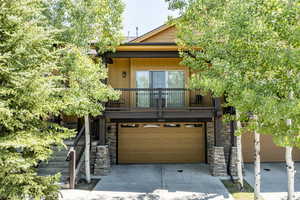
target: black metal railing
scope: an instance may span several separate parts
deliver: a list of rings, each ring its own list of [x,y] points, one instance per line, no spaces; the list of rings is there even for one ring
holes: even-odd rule
[[[194,109],[203,109],[205,106],[210,107],[203,102],[203,97],[200,92],[200,90],[195,90],[183,88],[116,88],[121,94],[119,100],[115,101],[109,101],[106,105],[106,111],[111,111],[134,110],[171,110]]]

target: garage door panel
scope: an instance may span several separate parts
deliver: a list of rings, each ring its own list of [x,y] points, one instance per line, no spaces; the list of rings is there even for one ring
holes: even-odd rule
[[[189,156],[187,156],[187,152],[168,153],[162,152],[127,152],[124,154],[120,153],[119,156],[119,163],[177,163],[179,162],[184,163],[184,162],[188,163],[203,162],[201,155],[194,153],[196,154],[189,154]]]
[[[196,127],[190,128],[184,126],[184,124],[180,124],[180,127],[165,127],[163,123],[159,124],[154,124],[155,127],[145,127],[145,124],[138,124],[136,128],[119,127],[118,144],[118,159],[119,163],[180,163],[205,162],[205,134],[202,127]],[[148,123],[146,126],[150,126]]]
[[[141,142],[145,145],[153,145],[160,144],[161,146],[161,142],[157,140],[168,140],[167,143],[168,144],[181,145],[185,145],[189,144],[191,145],[196,144],[198,143],[194,141],[196,140],[200,140],[201,142],[202,138],[200,137],[189,137],[191,138],[185,137],[178,137],[174,136],[166,137],[148,137],[139,136],[135,137],[129,137],[119,138],[119,140],[131,140],[129,144],[140,145],[137,143]],[[126,145],[125,143],[124,145]]]
[[[262,133],[261,138],[261,152],[260,154],[261,158],[261,162],[284,162],[285,160],[285,148],[277,146],[273,143],[272,136],[270,135],[263,135]],[[244,162],[253,162],[254,160],[254,134],[252,133],[246,133],[242,135],[242,140],[243,156]],[[293,153],[293,159],[296,161],[300,161],[300,150],[296,148],[294,148]]]
[[[190,153],[194,151],[200,152],[199,151],[205,150],[205,148],[199,148],[199,147],[195,145],[191,146],[185,145],[187,146],[180,146],[180,148],[176,147],[171,147],[159,145],[156,145],[151,148],[144,148],[143,146],[139,145],[134,148],[125,146],[119,146],[119,150],[120,148],[123,152],[125,151],[126,153],[135,152],[175,152],[179,151],[187,153]],[[121,150],[120,153],[122,153]]]

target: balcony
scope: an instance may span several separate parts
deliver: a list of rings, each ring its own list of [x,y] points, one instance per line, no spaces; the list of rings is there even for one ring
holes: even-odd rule
[[[119,100],[115,101],[110,101],[106,104],[106,108],[105,115],[111,118],[127,119],[130,118],[155,118],[153,119],[162,118],[211,118],[213,115],[214,108],[208,104],[202,101],[204,97],[200,94],[200,90],[194,90],[182,88],[116,88],[121,94]]]

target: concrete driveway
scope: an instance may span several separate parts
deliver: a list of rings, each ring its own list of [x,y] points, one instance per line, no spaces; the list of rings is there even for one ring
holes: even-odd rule
[[[156,200],[160,199],[181,200],[231,200],[232,198],[219,179],[210,175],[208,169],[208,165],[202,164],[159,164],[155,165],[117,165],[113,166],[111,174],[102,178],[102,179],[96,186],[90,197],[92,199],[119,199]]]
[[[264,199],[265,200],[279,200],[286,199],[287,195],[287,175],[286,170],[285,163],[262,163],[261,166],[261,192]],[[254,165],[252,164],[245,164],[245,178],[248,183],[253,187],[254,185]],[[296,174],[295,179],[295,191],[296,193],[297,199],[300,199],[300,163],[295,163]]]

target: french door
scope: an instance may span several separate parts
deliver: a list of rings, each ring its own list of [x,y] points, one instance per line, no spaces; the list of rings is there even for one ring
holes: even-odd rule
[[[136,71],[136,84],[137,88],[144,89],[151,89],[149,90],[141,90],[137,92],[136,97],[136,101],[137,107],[144,108],[154,107],[158,105],[160,97],[162,101],[162,106],[175,107],[180,107],[184,105],[185,96],[184,94],[184,90],[168,90],[168,88],[184,88],[184,71],[174,70],[170,71]]]

